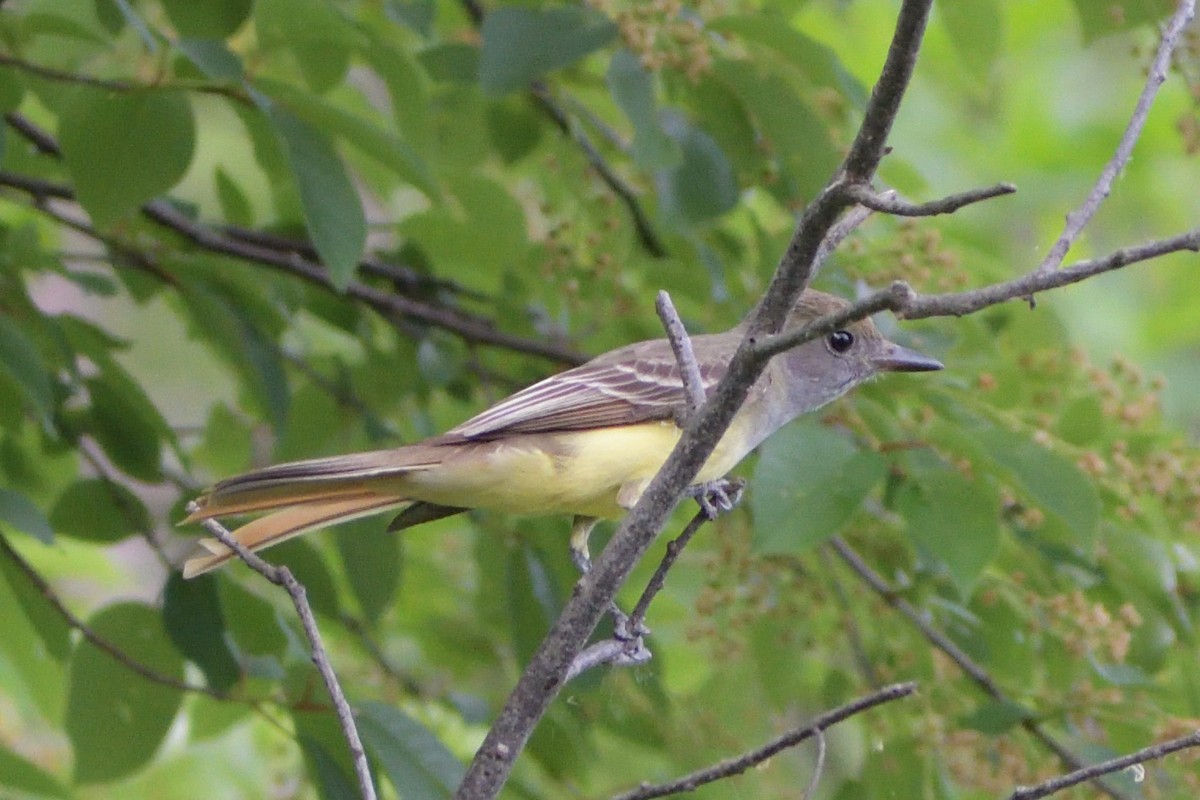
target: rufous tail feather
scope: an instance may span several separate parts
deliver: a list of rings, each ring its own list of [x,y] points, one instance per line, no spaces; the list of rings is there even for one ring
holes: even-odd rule
[[[233,538],[252,551],[260,550],[311,530],[375,514],[410,501],[393,496],[370,493],[360,493],[349,497],[327,498],[291,506],[254,520],[232,531]],[[219,567],[234,556],[234,552],[215,538],[200,539],[196,553],[183,564],[183,578],[192,578]],[[206,508],[192,515],[189,519],[205,519],[215,515]]]

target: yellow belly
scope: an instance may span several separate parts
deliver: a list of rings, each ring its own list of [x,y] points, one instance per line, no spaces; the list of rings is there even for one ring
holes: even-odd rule
[[[681,434],[672,422],[656,422],[635,425],[541,436],[516,436],[499,443],[482,443],[462,447],[437,467],[404,476],[403,493],[412,499],[446,505],[497,510],[508,513],[531,514],[562,513],[608,518],[619,517],[637,498],[671,452]],[[724,476],[747,453],[746,439],[736,419],[695,479],[696,484]]]

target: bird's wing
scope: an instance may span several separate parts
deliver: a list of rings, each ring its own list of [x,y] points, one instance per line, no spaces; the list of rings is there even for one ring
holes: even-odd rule
[[[586,429],[673,418],[685,402],[677,361],[666,339],[642,342],[612,351],[578,367],[553,376],[516,393],[437,438],[451,440],[480,440],[511,433],[543,433]],[[698,336],[693,338],[703,387],[707,392],[721,379],[737,344],[737,337]]]

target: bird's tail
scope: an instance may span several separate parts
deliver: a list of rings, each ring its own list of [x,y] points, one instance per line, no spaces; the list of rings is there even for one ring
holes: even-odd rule
[[[268,547],[311,530],[394,509],[410,501],[401,492],[404,474],[436,467],[440,460],[428,448],[417,446],[288,463],[250,472],[218,483],[196,501],[197,508],[182,522],[191,523],[225,515],[267,511],[271,512],[232,531],[234,538],[252,551]],[[233,556],[233,551],[214,537],[200,540],[196,553],[183,564],[183,577],[190,578],[217,568]]]

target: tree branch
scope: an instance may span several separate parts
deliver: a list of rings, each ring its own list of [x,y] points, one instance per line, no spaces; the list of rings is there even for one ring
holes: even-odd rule
[[[1165,82],[1172,55],[1185,28],[1195,13],[1195,0],[1179,0],[1175,12],[1163,30],[1158,48],[1148,73],[1146,82],[1135,106],[1134,111],[1113,155],[1103,168],[1099,177],[1082,206],[1067,215],[1064,230],[1037,269],[1037,273],[1052,271],[1060,265],[1066,254],[1108,195],[1117,175],[1129,161],[1133,148],[1139,137],[1159,88]]]
[[[240,559],[270,582],[285,589],[291,598],[309,643],[312,659],[324,682],[334,705],[336,715],[348,745],[359,785],[360,796],[365,800],[375,800],[376,794],[366,754],[357,730],[352,711],[330,662],[311,607],[307,600],[305,587],[298,582],[287,567],[272,565],[245,547],[222,525],[214,519],[207,519],[200,522],[203,528],[238,555]],[[191,500],[185,509],[190,513],[196,513],[200,506]]]
[[[562,364],[575,365],[587,360],[578,352],[546,340],[525,338],[498,330],[486,320],[408,297],[380,290],[358,282],[351,282],[344,291],[346,295],[361,302],[393,322],[400,318],[410,319],[447,330],[468,341],[491,345],[548,359]],[[178,234],[202,250],[264,265],[305,280],[332,292],[336,292],[323,265],[297,252],[278,249],[278,242],[272,242],[270,246],[225,234],[193,220],[165,200],[154,200],[142,206],[142,214],[151,221]],[[0,185],[6,185],[39,198],[52,197],[75,202],[75,195],[70,186],[6,172],[0,172]],[[19,115],[9,112],[5,120],[43,152],[57,157],[61,152],[53,138]],[[85,223],[75,223],[74,228],[110,245],[110,239]]]
[[[669,294],[664,290],[659,290],[656,300],[656,309],[662,322],[679,367],[682,386],[687,406],[686,411],[679,415],[680,427],[684,420],[688,419],[704,404],[705,394],[702,376],[695,355],[690,338],[674,306]]]
[[[1009,796],[1009,800],[1037,800],[1088,780],[1094,780],[1104,775],[1115,773],[1187,748],[1200,747],[1200,730],[1189,735],[1148,747],[1131,754],[1084,768],[1063,776],[1046,781],[1031,787],[1019,787]]]
[[[577,584],[573,595],[530,661],[472,761],[455,795],[459,800],[485,800],[498,794],[539,719],[560,691],[573,658],[580,651],[616,593],[663,525],[746,397],[748,391],[767,363],[744,343],[730,362],[726,374],[688,425],[676,447],[587,574]],[[908,82],[932,0],[905,0],[890,55],[866,111],[872,134],[860,136],[842,171],[868,180],[882,153],[890,120],[880,119],[893,113]],[[827,188],[804,211],[779,269],[750,323],[750,332],[757,335],[779,329],[810,277],[815,256],[822,241],[850,200]]]
[[[917,689],[917,683],[907,682],[888,686],[824,714],[804,725],[797,727],[762,746],[735,758],[726,760],[665,784],[653,785],[643,785],[633,790],[616,796],[611,800],[648,800],[673,794],[693,791],[703,785],[739,774],[762,763],[782,751],[795,746],[844,720],[877,706],[912,695]]]
[[[913,204],[901,199],[893,192],[877,193],[865,184],[858,184],[847,187],[846,191],[848,196],[857,203],[871,210],[898,216],[915,217],[933,216],[952,213],[968,205],[1016,192],[1016,186],[1010,183],[1001,183],[991,186],[967,191],[924,203]]]

